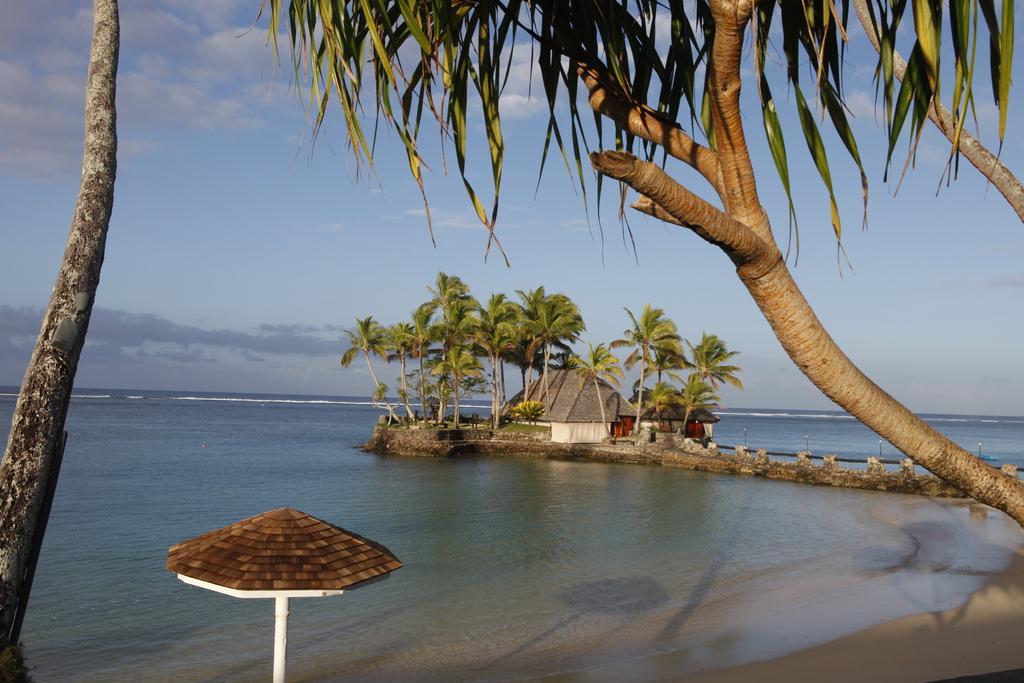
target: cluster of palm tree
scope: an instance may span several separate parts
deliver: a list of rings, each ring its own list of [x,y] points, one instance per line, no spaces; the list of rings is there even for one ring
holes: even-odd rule
[[[738,352],[730,351],[719,337],[705,333],[697,345],[686,342],[663,310],[646,304],[638,317],[627,307],[630,327],[612,344],[588,345],[587,354],[577,355],[572,347],[586,328],[578,307],[565,293],[548,293],[543,286],[530,290],[517,290],[515,301],[502,293],[494,293],[482,304],[459,277],[440,272],[428,290],[430,298],[413,311],[409,320],[384,327],[371,316],[357,319],[354,327],[346,331],[352,346],[342,355],[341,364],[347,368],[359,354],[364,358],[375,386],[373,401],[388,410],[390,420],[399,419],[385,397],[389,388],[379,380],[373,365],[373,356],[399,365],[397,394],[409,420],[417,419],[410,400],[418,397],[421,418],[428,421],[434,402],[437,421],[443,421],[451,404],[454,426],[460,426],[462,398],[490,389],[492,425],[497,429],[506,399],[505,365],[510,364],[519,367],[525,397],[549,397],[549,369],[575,369],[582,382],[593,381],[601,402],[602,420],[607,421],[601,396],[601,380],[618,387],[624,371],[611,349],[625,348],[630,351],[622,363],[627,370],[639,366],[635,403],[638,414],[648,407],[659,413],[677,404],[684,408],[687,420],[692,411],[718,405],[717,387],[724,382],[742,388],[738,367],[729,363]],[[645,383],[652,376],[657,379],[653,389],[645,389]],[[534,390],[534,383],[540,381],[540,390]]]
[[[385,327],[370,316],[356,320],[355,326],[345,332],[352,344],[342,357],[342,365],[348,367],[359,354],[364,357],[375,385],[373,400],[388,409],[389,419],[397,419],[391,406],[384,398],[389,388],[379,380],[373,367],[372,356],[399,363],[399,385],[397,394],[410,420],[417,417],[410,403],[411,389],[418,395],[422,419],[428,420],[431,396],[437,406],[437,420],[443,421],[451,403],[454,427],[460,425],[462,399],[468,394],[490,389],[492,423],[497,428],[506,393],[504,370],[506,362],[520,368],[525,388],[529,388],[534,380],[534,371],[539,369],[544,392],[548,387],[548,369],[558,357],[571,352],[570,344],[577,341],[585,326],[578,307],[568,296],[560,293],[548,294],[542,286],[528,291],[518,290],[516,301],[501,293],[492,294],[483,304],[472,296],[466,283],[456,276],[440,272],[429,289],[430,299],[413,310],[410,320]],[[416,368],[410,371],[409,361],[416,361]],[[484,370],[482,359],[487,361],[488,371]]]
[[[623,361],[627,370],[639,365],[639,378],[635,385],[635,406],[639,417],[647,408],[659,416],[676,405],[684,409],[683,425],[695,410],[716,408],[720,400],[716,390],[724,382],[742,389],[742,383],[738,376],[740,368],[730,362],[739,352],[729,350],[724,342],[715,335],[704,333],[696,346],[682,338],[675,323],[662,310],[646,304],[638,317],[627,307],[630,324],[620,339],[611,342],[610,349],[626,348],[631,352]],[[623,374],[619,361],[604,344],[590,345],[586,354],[575,359],[575,366],[581,382],[592,381],[597,391],[603,421],[607,422],[600,390],[600,379],[617,387]],[[652,375],[656,376],[656,383],[650,391],[645,388],[645,380]],[[684,344],[691,351],[689,360],[684,350]],[[690,370],[685,379],[679,372]],[[635,430],[639,430],[640,418],[635,422]],[[679,388],[672,381],[678,382]]]

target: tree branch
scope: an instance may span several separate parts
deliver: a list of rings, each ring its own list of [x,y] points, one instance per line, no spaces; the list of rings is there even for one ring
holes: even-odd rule
[[[781,258],[781,254],[775,246],[760,239],[750,228],[691,192],[669,176],[655,164],[641,160],[626,152],[604,152],[590,154],[591,164],[597,172],[625,183],[657,205],[652,214],[656,216],[659,209],[675,219],[673,223],[692,229],[705,240],[723,249],[738,267],[752,267],[757,270],[775,265]]]
[[[726,191],[723,201],[726,212],[732,217],[749,226],[763,241],[774,246],[769,220],[759,200],[754,173],[744,133],[740,107],[741,74],[740,70],[745,26],[750,18],[750,2],[733,3],[712,3],[712,10],[715,20],[715,35],[708,67],[709,83],[708,91],[719,159]]]
[[[971,164],[997,188],[1014,210],[1022,222],[1024,222],[1024,186],[1002,161],[977,139],[964,130],[960,138],[960,151]],[[936,98],[933,107],[928,107],[928,117],[952,143],[956,136],[956,124],[951,112]],[[879,38],[873,23],[865,0],[854,0],[854,4],[859,20],[876,52],[880,51]],[[906,62],[899,53],[894,50],[893,59],[893,71],[897,78],[902,82],[907,66]]]
[[[664,115],[643,104],[637,103],[615,83],[596,68],[580,62],[578,72],[590,92],[589,103],[594,111],[613,120],[630,133],[664,148],[668,154],[684,162],[699,172],[711,185],[720,197],[724,197],[725,189],[717,154],[694,140],[677,124],[666,119]]]

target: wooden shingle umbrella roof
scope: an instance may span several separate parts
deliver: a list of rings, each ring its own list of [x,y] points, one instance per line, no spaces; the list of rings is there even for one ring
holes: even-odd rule
[[[169,547],[167,567],[186,583],[241,598],[275,598],[275,636],[273,682],[284,683],[286,671],[287,627],[290,598],[336,595],[377,578],[382,578],[403,565],[387,548],[375,542],[291,508],[278,508]]]
[[[320,594],[348,589],[360,583],[386,574],[402,566],[401,562],[384,546],[291,508],[281,508],[266,512],[172,546],[168,551],[167,568],[184,578],[227,589],[219,591],[240,597],[250,597],[247,592],[289,592],[294,596]]]

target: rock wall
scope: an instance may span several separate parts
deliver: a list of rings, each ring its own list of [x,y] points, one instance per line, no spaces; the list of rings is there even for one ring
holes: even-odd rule
[[[704,448],[692,440],[673,435],[658,434],[655,443],[579,444],[552,444],[545,433],[494,432],[490,430],[394,428],[379,424],[363,449],[376,454],[426,457],[493,456],[526,457],[658,465],[711,473],[755,476],[798,483],[945,497],[965,497],[962,492],[930,474],[917,475],[912,468],[903,467],[896,473],[877,467],[861,470],[844,469],[832,458],[817,466],[807,457],[794,463],[773,461],[762,451],[751,454],[747,449],[739,449],[736,455],[722,453],[716,447]]]

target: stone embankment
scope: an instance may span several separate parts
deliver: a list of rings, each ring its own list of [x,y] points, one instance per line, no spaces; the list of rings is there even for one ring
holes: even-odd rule
[[[902,461],[899,471],[889,471],[877,458],[868,458],[866,470],[842,469],[834,456],[826,456],[819,465],[805,453],[799,454],[795,463],[771,460],[764,450],[752,451],[737,446],[735,454],[721,452],[713,443],[706,449],[692,440],[673,434],[658,434],[652,443],[561,444],[549,442],[547,433],[524,433],[470,429],[393,428],[382,424],[377,426],[372,436],[363,449],[376,454],[426,457],[495,456],[533,457],[556,459],[658,465],[711,473],[755,476],[798,483],[945,497],[965,497],[962,492],[930,474],[917,471],[911,460]]]

